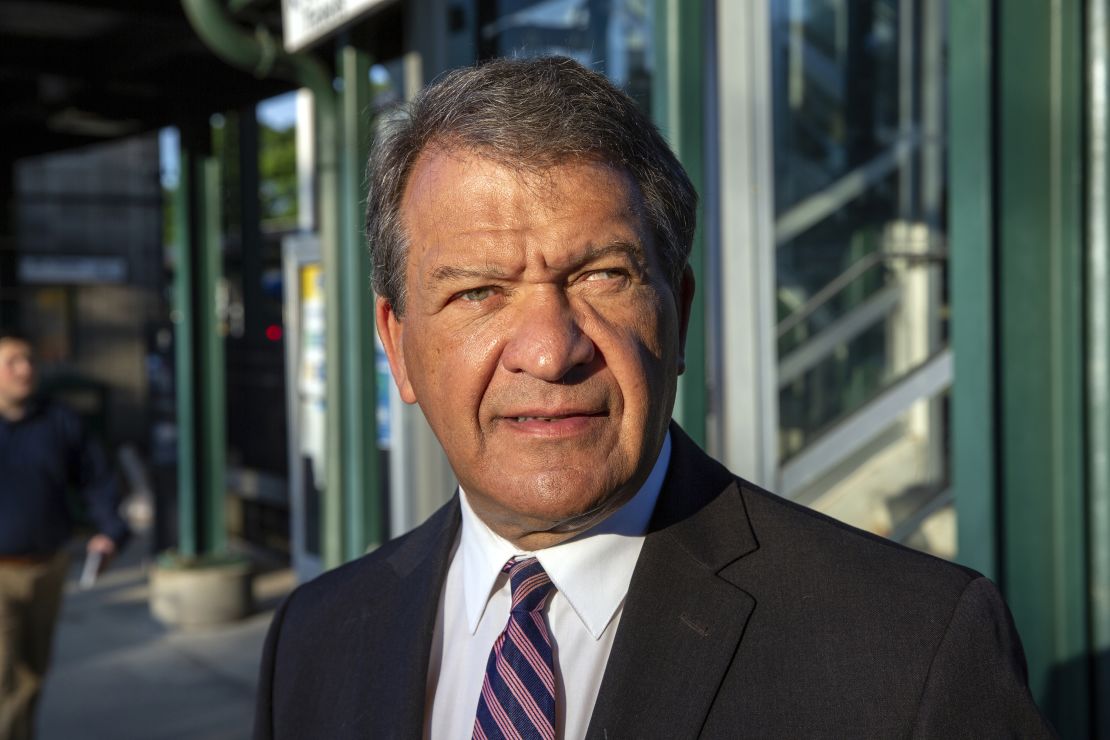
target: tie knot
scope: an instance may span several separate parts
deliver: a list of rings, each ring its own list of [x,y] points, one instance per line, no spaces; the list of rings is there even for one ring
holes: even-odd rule
[[[520,561],[510,561],[505,565],[510,578],[512,603],[511,612],[534,612],[542,609],[545,601],[553,588],[553,584],[540,563],[534,556]]]

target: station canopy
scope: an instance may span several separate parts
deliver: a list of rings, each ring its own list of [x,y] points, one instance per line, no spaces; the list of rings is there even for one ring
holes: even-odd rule
[[[210,113],[238,108],[291,89],[290,82],[260,78],[222,62],[203,44],[190,25],[178,0],[0,0],[0,164],[37,154],[106,141],[182,123],[206,120]],[[239,22],[249,29],[264,26],[280,38],[280,4],[274,0],[239,0],[230,4]]]

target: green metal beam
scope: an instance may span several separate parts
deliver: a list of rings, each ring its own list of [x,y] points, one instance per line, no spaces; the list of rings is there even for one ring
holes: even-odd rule
[[[705,10],[703,0],[656,0],[654,20],[656,57],[652,90],[652,115],[686,170],[698,192],[704,192],[705,91],[704,68],[710,61],[705,58]],[[689,261],[697,286],[686,346],[686,372],[680,378],[673,416],[690,436],[702,446],[706,446],[708,401],[707,397],[706,288],[703,207],[699,204],[699,223]]]
[[[346,484],[344,500],[346,512],[345,559],[355,559],[382,541],[382,491],[376,429],[377,413],[375,336],[372,293],[370,286],[371,265],[363,234],[364,213],[367,191],[364,174],[369,152],[370,132],[369,54],[349,45],[339,51],[339,67],[342,80],[341,111],[342,150],[339,204],[341,209],[343,300],[343,377],[345,402],[343,406],[343,458]]]
[[[194,404],[195,392],[193,360],[194,352],[193,328],[194,324],[194,279],[191,252],[193,215],[191,191],[193,186],[194,153],[185,146],[183,137],[180,151],[179,180],[175,194],[174,253],[174,284],[175,380],[178,462],[177,471],[178,549],[183,556],[190,557],[198,555],[197,528],[197,488],[195,438],[196,421]]]
[[[1110,2],[1106,0],[1088,0],[1085,24],[1087,31],[1087,158],[1088,162],[1087,297],[1088,523],[1090,550],[1090,601],[1091,651],[1094,657],[1091,696],[1104,698],[1093,702],[1092,737],[1110,737],[1110,682]]]
[[[991,141],[993,62],[991,7],[989,0],[952,3],[949,7],[949,122],[949,205],[951,336],[955,371],[952,392],[952,476],[958,528],[958,560],[996,580],[1000,577],[996,470],[995,381],[995,303]]]
[[[997,187],[998,203],[999,355],[998,359],[1003,543],[1002,575],[1005,592],[1025,645],[1033,694],[1064,737],[1087,737],[1090,727],[1087,553],[1085,483],[1085,366],[1083,324],[1084,193],[1082,3],[1078,0],[997,3],[999,38]]]
[[[219,327],[217,293],[222,273],[219,164],[215,157],[201,153],[209,148],[197,130],[183,132],[175,227],[175,352],[178,441],[178,550],[185,558],[222,551],[226,546],[225,501],[226,414],[223,340]]]
[[[341,204],[340,199],[338,156],[338,120],[336,99],[329,85],[328,90],[312,91],[316,113],[318,202],[319,224],[325,295],[326,419],[325,488],[322,498],[322,556],[326,569],[335,567],[344,561],[344,492],[348,486],[342,461],[343,449],[343,410],[346,406],[342,361],[343,298],[342,255],[339,230]]]
[[[201,162],[200,209],[195,280],[195,293],[197,297],[195,334],[200,374],[198,387],[199,407],[197,449],[201,463],[199,495],[200,518],[198,524],[202,551],[207,553],[220,552],[226,549],[227,540],[225,503],[226,485],[226,404],[224,346],[218,304],[218,293],[222,278],[222,240],[220,174],[219,161],[213,157],[207,157]]]

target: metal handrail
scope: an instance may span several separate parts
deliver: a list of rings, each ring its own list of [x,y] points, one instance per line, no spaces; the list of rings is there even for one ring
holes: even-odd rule
[[[902,135],[886,149],[868,161],[839,177],[816,192],[791,206],[775,219],[775,243],[780,247],[813,226],[841,209],[905,163],[917,148],[927,141],[915,128]]]
[[[876,292],[862,303],[824,328],[818,333],[809,337],[797,348],[779,358],[778,387],[783,388],[794,382],[807,371],[817,365],[843,345],[884,319],[902,300],[903,286],[897,283],[891,283]]]
[[[777,337],[781,338],[800,324],[817,310],[830,301],[859,277],[877,264],[898,259],[905,260],[912,265],[942,262],[948,260],[948,253],[946,249],[915,252],[885,251],[875,251],[858,260],[830,281],[801,306],[779,322],[776,328]]]
[[[792,498],[837,464],[872,440],[876,434],[889,426],[921,399],[933,397],[950,387],[953,374],[951,349],[947,345],[878,391],[864,403],[828,425],[800,450],[782,463],[779,490],[788,497]]]

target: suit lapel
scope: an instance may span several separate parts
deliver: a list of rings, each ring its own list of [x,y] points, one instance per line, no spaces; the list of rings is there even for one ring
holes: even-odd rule
[[[672,459],[651,526],[632,579],[619,626],[587,735],[592,738],[656,736],[695,737],[699,732],[723,678],[732,661],[755,602],[753,597],[721,575],[723,568],[758,548],[734,476],[706,455],[676,426],[672,424]]]
[[[379,673],[387,665],[390,679],[373,697],[367,697],[367,702],[378,709],[370,715],[366,736],[376,738],[406,738],[422,736],[424,727],[424,698],[427,693],[427,675],[431,648],[442,587],[460,522],[458,495],[416,531],[388,560],[397,579],[393,592],[380,594],[377,598],[390,605],[386,623],[377,623],[379,649],[372,653],[375,664],[367,669]]]
[[[652,736],[689,737],[697,736],[738,645],[756,600],[721,574],[728,565],[758,548],[734,476],[704,453],[676,425],[672,424],[672,460],[632,581],[587,735],[592,738]],[[460,523],[459,504],[456,496],[387,559],[397,579],[392,590],[377,597],[392,605],[385,620],[379,618],[372,627],[381,636],[372,671],[391,665],[391,680],[369,703],[386,711],[373,711],[366,726],[368,737],[419,737],[423,733],[428,664],[442,586]]]

